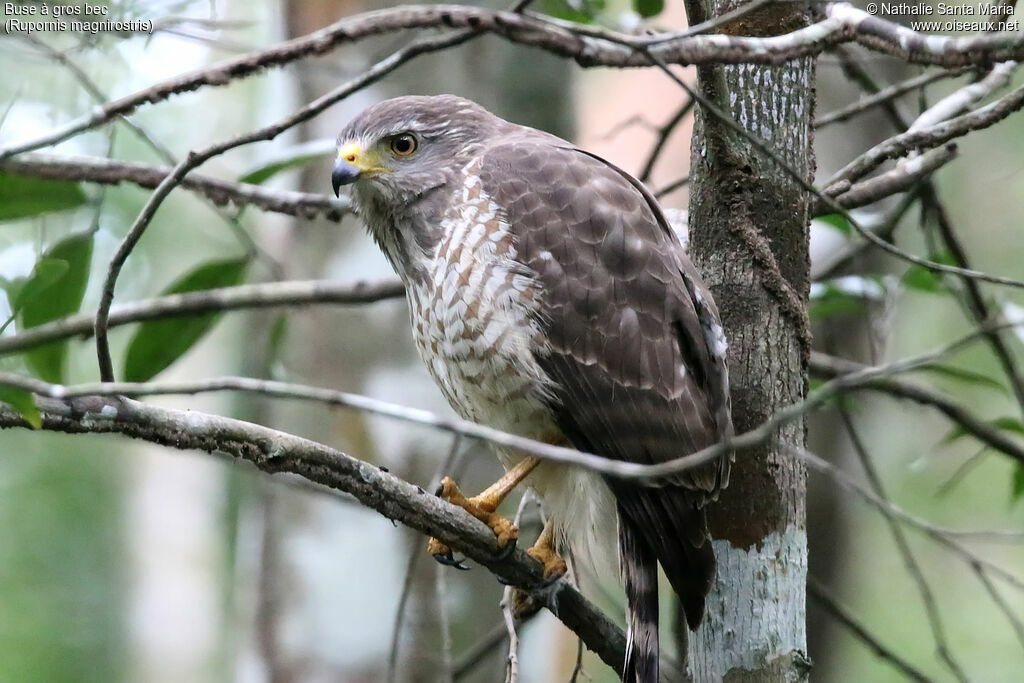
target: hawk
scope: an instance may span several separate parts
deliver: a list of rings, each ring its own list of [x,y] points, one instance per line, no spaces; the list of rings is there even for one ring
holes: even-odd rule
[[[352,183],[355,209],[405,285],[416,346],[429,371],[455,410],[466,419],[544,442],[567,445],[617,461],[652,464],[678,458],[718,442],[731,432],[725,340],[714,302],[651,193],[640,182],[616,166],[553,135],[505,121],[466,99],[444,95],[399,97],[368,107],[341,132],[332,176],[333,190]],[[691,630],[700,623],[716,566],[702,507],[727,483],[730,456],[652,483],[626,481],[508,451],[497,452],[507,472],[497,484],[469,499],[446,477],[440,494],[490,525],[502,544],[515,542],[517,529],[494,511],[513,487],[524,480],[540,497],[550,518],[530,554],[544,564],[545,575],[554,579],[567,571],[560,554],[586,562],[618,543],[619,564],[627,599],[628,642],[623,681],[651,683],[658,677],[658,562],[678,596]],[[441,561],[454,562],[450,549],[433,539],[430,550]]]

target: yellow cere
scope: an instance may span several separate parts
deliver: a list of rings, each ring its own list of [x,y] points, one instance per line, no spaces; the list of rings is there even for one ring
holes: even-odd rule
[[[358,143],[350,142],[342,146],[338,153],[338,158],[343,159],[350,163],[355,163],[359,156],[360,150]]]

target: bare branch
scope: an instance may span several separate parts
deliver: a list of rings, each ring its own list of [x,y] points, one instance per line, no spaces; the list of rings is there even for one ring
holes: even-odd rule
[[[852,185],[845,180],[824,191],[826,195],[834,193],[836,202],[845,209],[857,208],[868,205],[895,194],[909,190],[957,156],[956,144],[951,143],[904,161],[891,170]],[[812,206],[812,216],[816,217],[830,213],[830,208],[819,201]]]
[[[230,203],[240,207],[251,205],[263,210],[310,219],[320,216],[333,221],[339,221],[351,211],[350,200],[303,192],[269,189],[258,185],[228,181],[194,174],[182,178],[181,186],[200,194],[220,207]],[[173,171],[171,167],[128,161],[121,161],[90,157],[63,156],[33,153],[0,162],[0,168],[23,175],[56,180],[83,181],[102,184],[132,183],[140,187],[151,189],[158,187]]]
[[[995,91],[1004,88],[1010,83],[1012,76],[1018,65],[1017,62],[1011,61],[998,64],[982,79],[958,89],[935,104],[918,116],[907,132],[925,130],[955,116],[968,112],[972,106],[991,95]]]
[[[1002,431],[977,418],[962,406],[936,392],[912,383],[889,377],[881,377],[848,388],[852,390],[870,390],[909,400],[932,407],[938,410],[968,433],[984,444],[1024,464],[1024,446],[1008,436]],[[818,377],[833,378],[849,373],[863,372],[868,366],[816,352],[812,352],[810,359],[810,371]]]
[[[342,19],[329,27],[256,53],[165,81],[97,108],[91,114],[35,140],[0,149],[0,159],[57,143],[118,116],[128,115],[140,106],[160,102],[175,94],[192,91],[205,86],[218,86],[307,57],[323,54],[363,38],[408,29],[437,28],[461,28],[496,34],[510,41],[538,48],[576,60],[581,66],[646,67],[649,60],[637,49],[646,50],[664,62],[678,64],[741,63],[780,63],[816,53],[845,42],[855,42],[882,53],[916,63],[955,67],[1024,59],[1024,35],[1003,33],[963,37],[924,35],[870,15],[843,2],[826,5],[824,20],[785,35],[763,38],[716,35],[688,35],[687,31],[653,36],[634,36],[583,25],[547,19],[534,14],[452,5],[404,6],[364,13]]]
[[[866,645],[880,658],[896,668],[909,679],[923,683],[931,683],[932,679],[921,672],[885,645],[868,631],[866,627],[838,602],[822,584],[812,577],[808,576],[807,586],[808,594],[832,617],[852,632],[855,637]]]
[[[964,682],[968,680],[960,663],[955,659],[945,634],[945,630],[933,592],[911,548],[905,533],[897,519],[884,508],[880,508],[885,518],[898,551],[919,593],[939,656],[959,682]],[[874,463],[853,422],[847,409],[840,407],[839,413],[847,434],[874,493],[883,501],[891,503]]]
[[[461,509],[370,464],[313,441],[243,421],[198,412],[173,410],[140,403],[129,399],[92,396],[63,400],[39,399],[44,430],[71,433],[119,434],[182,450],[194,450],[231,455],[269,473],[288,472],[351,495],[384,516],[444,542],[491,571],[502,581],[526,589],[616,671],[620,671],[625,649],[625,637],[621,630],[565,580],[546,587],[541,566],[518,547],[511,554],[497,545],[496,537],[484,524]],[[29,426],[15,411],[0,405],[0,428]]]
[[[846,165],[829,180],[826,186],[830,186],[843,180],[854,182],[868,173],[885,161],[902,156],[911,151],[936,147],[964,135],[969,132],[986,128],[1000,121],[1024,106],[1024,85],[1001,98],[972,112],[920,129],[912,129],[880,143]]]
[[[845,121],[857,115],[877,107],[891,102],[906,93],[914,91],[941,80],[957,77],[974,70],[969,68],[963,68],[922,74],[899,83],[878,90],[869,96],[863,97],[858,101],[817,118],[814,125],[817,130],[835,123]]]
[[[915,528],[940,545],[946,548],[959,557],[971,567],[981,568],[998,577],[1019,590],[1024,591],[1024,578],[1005,569],[979,556],[954,539],[961,534],[940,528],[882,499],[831,463],[807,450],[784,444],[779,446],[792,456],[798,458],[810,468],[826,476],[841,488],[856,495],[874,507]],[[1005,540],[1014,536],[1024,539],[1024,532],[995,532],[998,538]]]
[[[659,128],[656,141],[638,177],[640,181],[646,183],[649,179],[656,163],[661,154],[668,139],[679,125],[692,110],[696,102],[692,97],[687,99],[672,118]],[[751,5],[744,5],[740,9],[747,9]]]
[[[342,283],[328,280],[289,281],[219,288],[166,296],[117,305],[111,309],[107,325],[111,328],[142,321],[234,310],[317,304],[363,304],[403,297],[404,289],[398,279],[367,282]],[[21,331],[16,336],[0,337],[0,355],[23,350],[53,341],[79,336],[84,337],[91,336],[94,328],[94,316],[80,314]]]
[[[990,326],[982,326],[967,335],[930,353],[837,376],[804,399],[778,412],[759,426],[729,440],[705,448],[693,454],[651,465],[618,461],[564,447],[548,444],[455,418],[445,418],[426,411],[406,407],[360,395],[289,383],[242,377],[221,377],[191,382],[101,383],[61,386],[7,372],[0,371],[0,384],[20,388],[42,396],[64,399],[86,396],[128,396],[194,394],[223,391],[243,391],[282,398],[305,400],[359,410],[487,441],[497,446],[533,455],[546,460],[583,467],[593,471],[625,479],[652,480],[675,474],[711,461],[724,453],[758,446],[774,438],[780,426],[827,402],[835,395],[878,379],[909,371],[938,360],[980,338]],[[955,535],[1007,536],[988,532],[949,531]]]
[[[927,187],[923,194],[923,202],[934,212],[939,234],[954,263],[962,268],[970,268],[970,262],[965,248],[959,238],[947,213],[934,187]],[[1009,381],[1021,412],[1024,413],[1024,377],[1021,373],[1015,356],[1001,333],[993,331],[985,335],[988,343]],[[976,322],[993,319],[992,312],[977,282],[969,278],[962,278],[967,309]]]

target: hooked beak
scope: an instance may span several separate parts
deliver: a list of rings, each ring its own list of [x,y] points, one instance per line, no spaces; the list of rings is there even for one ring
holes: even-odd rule
[[[341,186],[350,184],[361,178],[371,178],[383,173],[387,173],[391,170],[382,165],[380,158],[374,148],[362,149],[359,141],[350,141],[343,144],[339,149],[332,173],[332,184],[337,197]]]
[[[334,165],[331,178],[333,187],[336,197],[340,195],[340,188],[357,180],[362,170],[348,162],[340,156],[336,161]]]

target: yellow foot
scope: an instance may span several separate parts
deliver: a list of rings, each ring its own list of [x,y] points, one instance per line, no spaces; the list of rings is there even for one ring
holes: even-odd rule
[[[542,547],[535,545],[527,550],[526,553],[539,562],[544,568],[544,579],[547,581],[552,581],[563,576],[567,573],[567,564],[555,551],[550,545]]]
[[[535,544],[530,548],[526,552],[544,567],[544,580],[553,581],[567,574],[567,564],[554,548],[554,534],[552,522],[549,520],[545,525]]]
[[[466,498],[455,482],[449,477],[444,477],[437,492],[438,496],[463,509],[486,524],[495,534],[499,548],[509,552],[513,549],[518,538],[518,527],[511,521],[495,512],[498,507],[511,488],[492,486],[479,495],[471,498]],[[428,551],[439,562],[462,569],[468,569],[462,562],[454,558],[450,547],[435,538],[431,538],[428,543]]]

